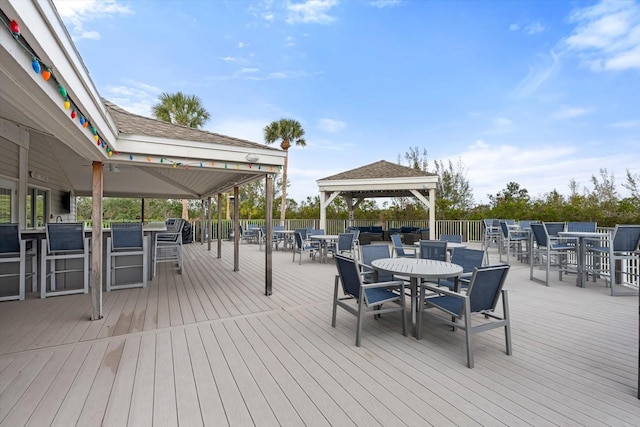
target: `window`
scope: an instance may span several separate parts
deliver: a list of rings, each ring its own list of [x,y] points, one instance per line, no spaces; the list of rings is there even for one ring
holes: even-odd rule
[[[16,186],[14,182],[10,181],[0,180],[0,223],[10,223],[12,222],[14,206],[14,197]]]
[[[26,210],[27,214],[27,228],[33,228],[44,227],[47,221],[47,216],[49,211],[48,204],[48,190],[37,188],[29,188],[27,194],[26,202],[27,204]]]

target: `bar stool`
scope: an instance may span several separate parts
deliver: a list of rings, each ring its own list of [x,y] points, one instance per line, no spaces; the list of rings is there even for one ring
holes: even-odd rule
[[[42,248],[40,278],[40,284],[41,298],[53,296],[83,293],[88,293],[90,252],[89,251],[89,238],[84,238],[84,228],[83,223],[48,223],[46,229],[46,239],[42,240]],[[57,275],[62,274],[78,273],[82,272],[82,288],[68,288],[58,289]],[[83,268],[67,268],[68,260],[82,260]],[[47,290],[47,281],[50,277],[50,290]],[[61,269],[57,268],[62,264]]]
[[[20,235],[19,224],[13,223],[7,224],[0,224],[0,264],[18,264],[18,272],[12,272],[0,265],[0,284],[4,284],[9,281],[3,280],[10,277],[18,277],[18,292],[11,294],[0,293],[0,301],[17,300],[25,300],[25,293],[26,279],[30,278],[33,286],[37,281],[37,259],[35,239],[22,240]],[[31,260],[31,272],[26,271],[27,260]],[[31,246],[28,249],[27,245],[29,242]]]
[[[107,250],[106,289],[108,293],[113,289],[123,289],[137,287],[146,287],[148,280],[148,242],[143,233],[143,227],[142,223],[113,223],[111,226],[111,237],[107,237]],[[142,277],[141,282],[121,284],[116,285],[116,271],[121,270],[139,269],[142,268]],[[120,259],[127,261],[127,257],[136,257],[141,255],[142,261],[138,264],[123,263],[118,265],[117,260]]]

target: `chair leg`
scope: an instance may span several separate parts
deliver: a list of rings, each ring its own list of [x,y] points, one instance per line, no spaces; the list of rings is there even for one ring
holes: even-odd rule
[[[474,368],[474,362],[472,350],[472,331],[471,318],[470,299],[465,297],[464,315],[466,348],[467,358],[467,364],[468,368]]]
[[[362,326],[362,322],[364,314],[364,292],[361,292],[361,293],[358,300],[358,316],[357,320],[356,341],[356,346],[360,348],[361,338]]]
[[[339,281],[340,279],[338,275],[335,276],[334,289],[333,304],[332,323],[332,327],[335,327],[336,323],[337,311],[338,293]]]
[[[505,330],[505,334],[506,354],[511,356],[512,352],[511,335],[510,321],[508,300],[507,291],[502,289],[503,317],[506,322],[505,327],[504,325]]]

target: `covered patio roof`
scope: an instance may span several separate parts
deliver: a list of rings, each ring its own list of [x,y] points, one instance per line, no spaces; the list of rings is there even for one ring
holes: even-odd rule
[[[347,201],[349,209],[349,219],[353,221],[353,212],[360,202],[367,198],[402,197],[415,197],[426,206],[429,212],[429,219],[431,238],[435,238],[435,192],[438,180],[437,174],[430,173],[396,164],[383,160],[331,176],[317,180],[320,193],[321,209],[320,227],[325,229],[326,219],[326,208],[338,195],[342,195]]]
[[[61,214],[66,214],[64,221],[75,221],[75,207],[66,208],[62,197],[93,196],[92,265],[91,286],[94,297],[94,320],[100,317],[102,276],[102,197],[107,196],[117,197],[203,199],[233,190],[237,197],[238,186],[260,179],[266,179],[267,206],[272,202],[274,177],[284,165],[286,152],[253,142],[164,122],[130,113],[101,98],[52,1],[0,0],[0,124],[0,185],[11,198],[8,204],[10,221],[19,223],[21,228],[27,227],[27,204],[31,188],[47,194],[44,212],[37,212],[39,225]],[[271,271],[268,265],[265,284],[270,294]],[[238,270],[238,251],[234,250],[234,270]],[[270,251],[266,251],[267,263],[270,264]],[[270,208],[267,223],[270,234]]]

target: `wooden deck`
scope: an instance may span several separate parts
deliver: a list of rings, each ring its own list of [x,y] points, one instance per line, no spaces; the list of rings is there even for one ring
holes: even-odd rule
[[[224,242],[222,260],[198,243],[186,245],[185,274],[179,275],[164,264],[146,289],[117,290],[104,295],[104,320],[90,322],[90,297],[86,294],[41,299],[32,294],[24,301],[0,302],[0,426],[184,425],[232,426],[261,425],[436,425],[589,425],[640,425],[640,401],[636,398],[638,379],[638,297],[611,297],[601,281],[577,289],[572,277],[548,287],[529,280],[528,266],[514,262],[507,281],[512,315],[513,356],[504,354],[504,336],[500,329],[480,334],[474,341],[475,369],[465,367],[464,335],[437,324],[426,324],[421,342],[401,335],[399,319],[391,315],[365,321],[362,348],[355,347],[355,317],[340,309],[336,329],[331,327],[331,303],[335,266],[331,260],[323,265],[304,258],[302,266],[291,262],[291,252],[273,251],[273,296],[264,296],[264,254],[257,245],[241,244],[240,272],[233,272],[232,245]]]

